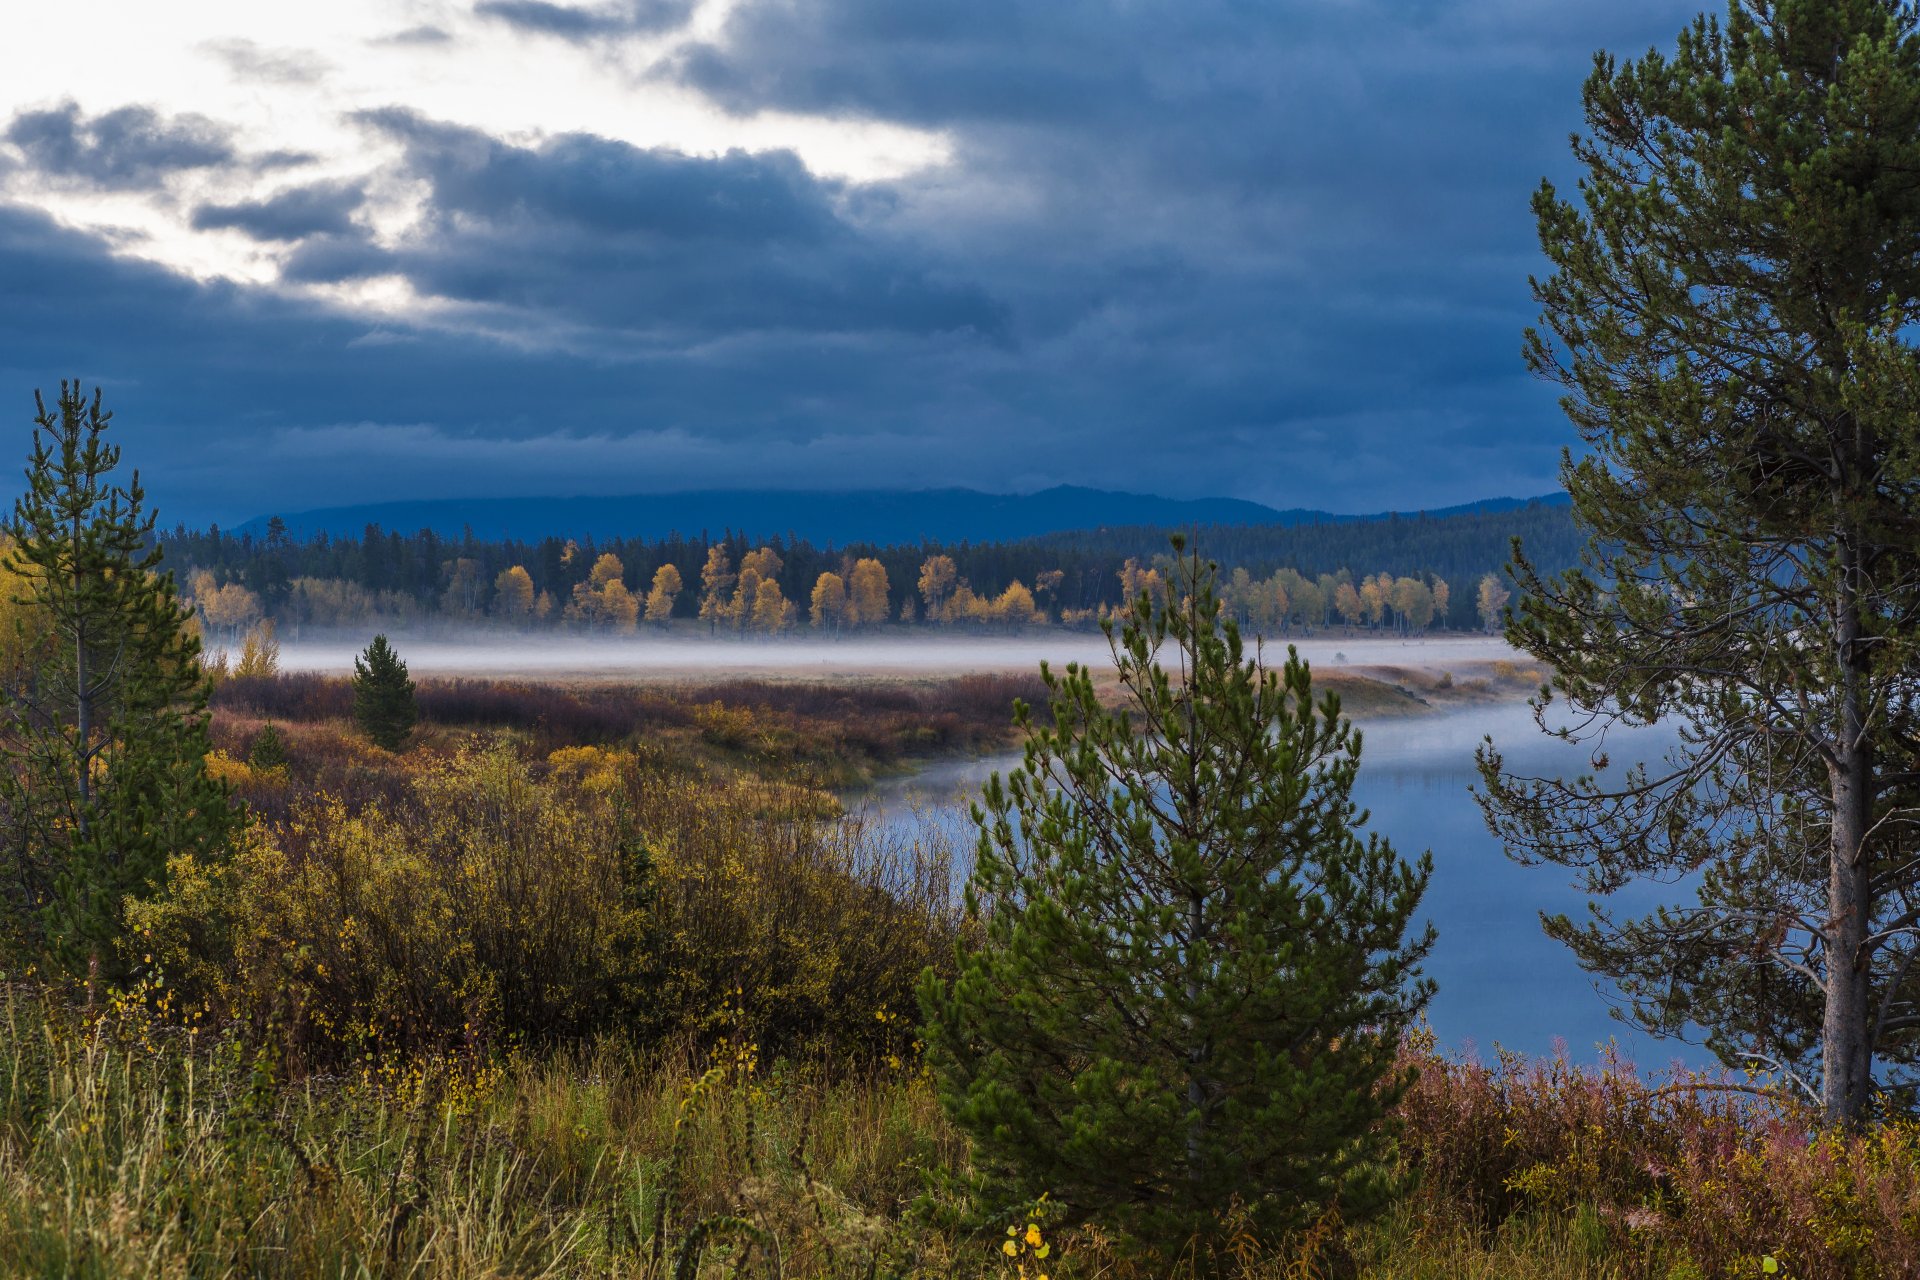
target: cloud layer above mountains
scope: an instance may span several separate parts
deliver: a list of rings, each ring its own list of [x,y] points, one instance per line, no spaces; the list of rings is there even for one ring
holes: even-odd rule
[[[1526,378],[1517,354],[1537,252],[1526,201],[1542,175],[1559,176],[1591,52],[1664,44],[1692,12],[1678,3],[1421,0],[1136,2],[960,0],[633,0],[596,4],[358,0],[329,17],[262,16],[259,31],[214,29],[223,5],[185,3],[145,30],[93,23],[107,72],[68,84],[44,68],[0,95],[0,409],[25,424],[31,390],[69,374],[103,384],[165,516],[198,520],[385,497],[631,491],[717,486],[1031,488],[1061,482],[1353,510],[1429,506],[1550,488],[1565,432],[1549,390]],[[96,17],[78,2],[72,15],[0,19],[18,49]]]

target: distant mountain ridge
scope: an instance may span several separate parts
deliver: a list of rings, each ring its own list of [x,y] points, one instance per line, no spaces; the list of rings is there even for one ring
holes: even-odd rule
[[[712,490],[602,497],[413,500],[351,505],[280,514],[293,537],[359,535],[369,523],[407,535],[427,528],[444,538],[458,538],[470,527],[477,538],[534,542],[546,537],[659,539],[676,532],[687,535],[733,531],[757,540],[793,534],[818,544],[903,545],[923,542],[1004,542],[1069,531],[1126,526],[1293,526],[1385,520],[1395,515],[1441,516],[1508,511],[1539,502],[1564,506],[1567,495],[1557,493],[1538,498],[1497,498],[1421,513],[1340,514],[1310,509],[1277,509],[1237,498],[1179,499],[1060,485],[1030,494],[996,494],[968,489],[818,491]],[[248,520],[232,532],[264,537],[269,515]]]

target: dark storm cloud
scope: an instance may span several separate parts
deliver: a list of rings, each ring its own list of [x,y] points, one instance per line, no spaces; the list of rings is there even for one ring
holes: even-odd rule
[[[1115,430],[1151,449],[1150,405],[1203,456],[1244,458],[1255,447],[1287,468],[1259,481],[1268,497],[1303,479],[1345,490],[1352,506],[1359,475],[1377,476],[1380,496],[1402,503],[1425,488],[1465,496],[1474,484],[1549,485],[1565,431],[1549,393],[1524,379],[1517,357],[1520,330],[1533,316],[1525,277],[1539,262],[1527,199],[1543,173],[1565,173],[1565,135],[1578,124],[1578,87],[1598,46],[1634,53],[1673,36],[1693,7],[1670,0],[1544,5],[1521,0],[1452,3],[1363,0],[1338,6],[1210,0],[1171,5],[1005,0],[744,0],[712,43],[687,50],[671,74],[739,114],[773,110],[912,123],[946,133],[960,163],[903,189],[922,241],[979,266],[977,278],[1010,306],[1014,333],[1042,371],[1050,354],[1067,364],[1035,392],[1054,394],[1079,370],[1107,368],[1106,386],[1129,387]]]
[[[427,297],[523,312],[529,322],[649,333],[668,341],[691,342],[771,330],[850,333],[893,332],[997,335],[1004,322],[998,306],[976,287],[937,278],[914,246],[888,243],[842,216],[840,186],[817,179],[789,152],[693,157],[574,133],[525,148],[397,110],[363,115],[362,124],[404,144],[403,175],[426,184],[425,224],[399,246],[384,247],[367,240],[324,239],[295,252],[287,271],[294,280],[331,283],[371,276],[401,275]]]
[[[353,231],[351,216],[365,200],[364,188],[352,183],[321,183],[290,188],[263,200],[201,205],[192,215],[191,225],[196,229],[234,228],[262,241],[291,242],[318,235],[345,235]]]
[[[5,139],[21,150],[29,166],[42,174],[113,189],[138,189],[153,186],[171,172],[228,165],[236,158],[231,129],[197,114],[165,117],[147,106],[128,106],[88,118],[72,100],[59,107],[16,114],[6,130]]]
[[[285,243],[290,283],[346,286],[399,276],[433,305],[433,324],[350,317],[289,294],[189,284],[29,217],[0,222],[0,358],[18,387],[74,369],[118,378],[129,415],[181,433],[169,483],[186,508],[240,515],[365,498],[768,485],[1027,488],[1069,482],[1360,511],[1546,491],[1567,432],[1550,389],[1527,378],[1516,354],[1539,259],[1527,200],[1542,174],[1561,176],[1592,50],[1638,51],[1671,38],[1693,12],[1681,2],[1542,4],[1529,0],[1124,4],[1000,0],[743,0],[714,42],[685,53],[670,74],[729,108],[896,122],[941,131],[953,161],[887,184],[820,179],[784,152],[694,157],[575,133],[519,144],[396,109],[359,117],[394,160],[368,187],[420,192],[422,220],[405,236],[376,238],[340,203],[288,194],[198,215]],[[14,296],[71,282],[84,308]]]
[[[577,41],[622,34],[649,34],[681,27],[690,18],[695,0],[629,0],[625,3],[590,7],[550,3],[545,0],[482,0],[473,10],[481,16],[502,21],[521,30]]]

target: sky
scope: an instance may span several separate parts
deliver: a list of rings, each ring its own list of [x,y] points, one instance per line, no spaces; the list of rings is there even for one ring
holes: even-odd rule
[[[1594,51],[1667,47],[1698,5],[1655,0],[339,0],[316,6],[234,0],[68,0],[0,7],[0,45],[15,52],[0,83],[0,424],[24,462],[35,390],[71,376],[103,389],[122,445],[169,525],[398,498],[641,493],[701,488],[970,488],[1025,492],[1061,483],[1342,511],[1410,510],[1550,491],[1571,429],[1518,356],[1539,257],[1528,200],[1542,178],[1572,179],[1566,148]],[[0,455],[0,497],[20,485]]]

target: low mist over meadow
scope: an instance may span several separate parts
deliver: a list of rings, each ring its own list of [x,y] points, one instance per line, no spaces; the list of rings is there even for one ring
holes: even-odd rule
[[[831,640],[801,636],[773,640],[639,635],[627,638],[509,634],[479,629],[466,633],[391,636],[416,674],[439,676],[535,676],[606,679],[712,676],[736,673],[794,678],[929,675],[1036,670],[1043,660],[1059,668],[1072,661],[1099,668],[1111,667],[1111,648],[1100,634],[1053,631],[1021,637],[912,635]],[[1434,673],[1484,674],[1490,663],[1524,658],[1497,636],[1435,636],[1401,640],[1331,636],[1267,643],[1269,653],[1279,658],[1290,645],[1317,668],[1409,667]],[[343,631],[330,638],[279,642],[279,662],[282,670],[345,674],[366,642],[363,634]]]

